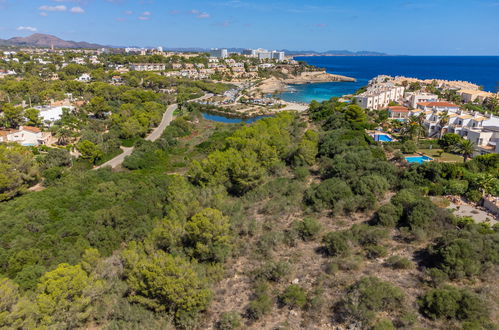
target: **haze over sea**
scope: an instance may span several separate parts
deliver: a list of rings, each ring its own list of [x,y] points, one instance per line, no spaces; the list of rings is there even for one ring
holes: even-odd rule
[[[287,101],[301,102],[322,101],[335,97],[353,93],[358,89],[366,85],[369,80],[378,75],[382,74],[411,77],[423,79],[432,79],[459,80],[468,81],[483,86],[486,91],[496,92],[499,87],[499,56],[320,56],[316,57],[295,57],[296,60],[304,61],[309,64],[324,68],[330,73],[338,74],[356,78],[358,82],[352,83],[345,82],[335,83],[324,83],[290,86],[291,91],[282,94],[281,98]]]

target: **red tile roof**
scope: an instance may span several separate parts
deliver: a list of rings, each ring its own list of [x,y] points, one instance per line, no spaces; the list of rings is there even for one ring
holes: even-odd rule
[[[409,111],[408,108],[407,108],[403,106],[390,106],[388,109],[393,112],[407,112]]]
[[[30,131],[36,133],[38,133],[42,131],[38,128],[36,127],[26,126],[21,127],[25,130]]]
[[[420,105],[430,107],[459,107],[459,106],[453,103],[447,102],[421,102],[417,104]]]

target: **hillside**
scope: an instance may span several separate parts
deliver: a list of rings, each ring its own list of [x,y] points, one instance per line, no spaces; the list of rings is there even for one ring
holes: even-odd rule
[[[0,45],[7,46],[21,46],[44,47],[67,48],[101,48],[106,47],[101,45],[85,42],[81,42],[69,41],[63,40],[55,36],[47,34],[36,33],[26,37],[15,37],[8,39],[0,39]]]

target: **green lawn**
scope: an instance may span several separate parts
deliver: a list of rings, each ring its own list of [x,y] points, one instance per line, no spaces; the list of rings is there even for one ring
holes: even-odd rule
[[[459,155],[445,152],[442,153],[441,157],[439,157],[439,155],[438,151],[442,151],[442,149],[418,149],[417,152],[422,153],[433,158],[435,161],[444,162],[463,162],[463,157]]]

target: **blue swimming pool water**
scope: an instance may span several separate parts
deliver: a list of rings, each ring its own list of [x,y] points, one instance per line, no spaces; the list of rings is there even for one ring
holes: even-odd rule
[[[246,119],[236,118],[231,118],[218,115],[215,115],[206,113],[202,113],[204,119],[217,122],[233,124],[236,124],[244,122],[249,124],[254,122],[260,119],[269,117],[271,116],[259,116],[251,118]]]
[[[376,134],[374,137],[375,141],[386,142],[391,142],[394,140],[391,137],[385,134]]]
[[[413,156],[411,157],[407,157],[405,158],[408,163],[417,163],[422,164],[426,161],[432,161],[433,159],[427,156]]]

